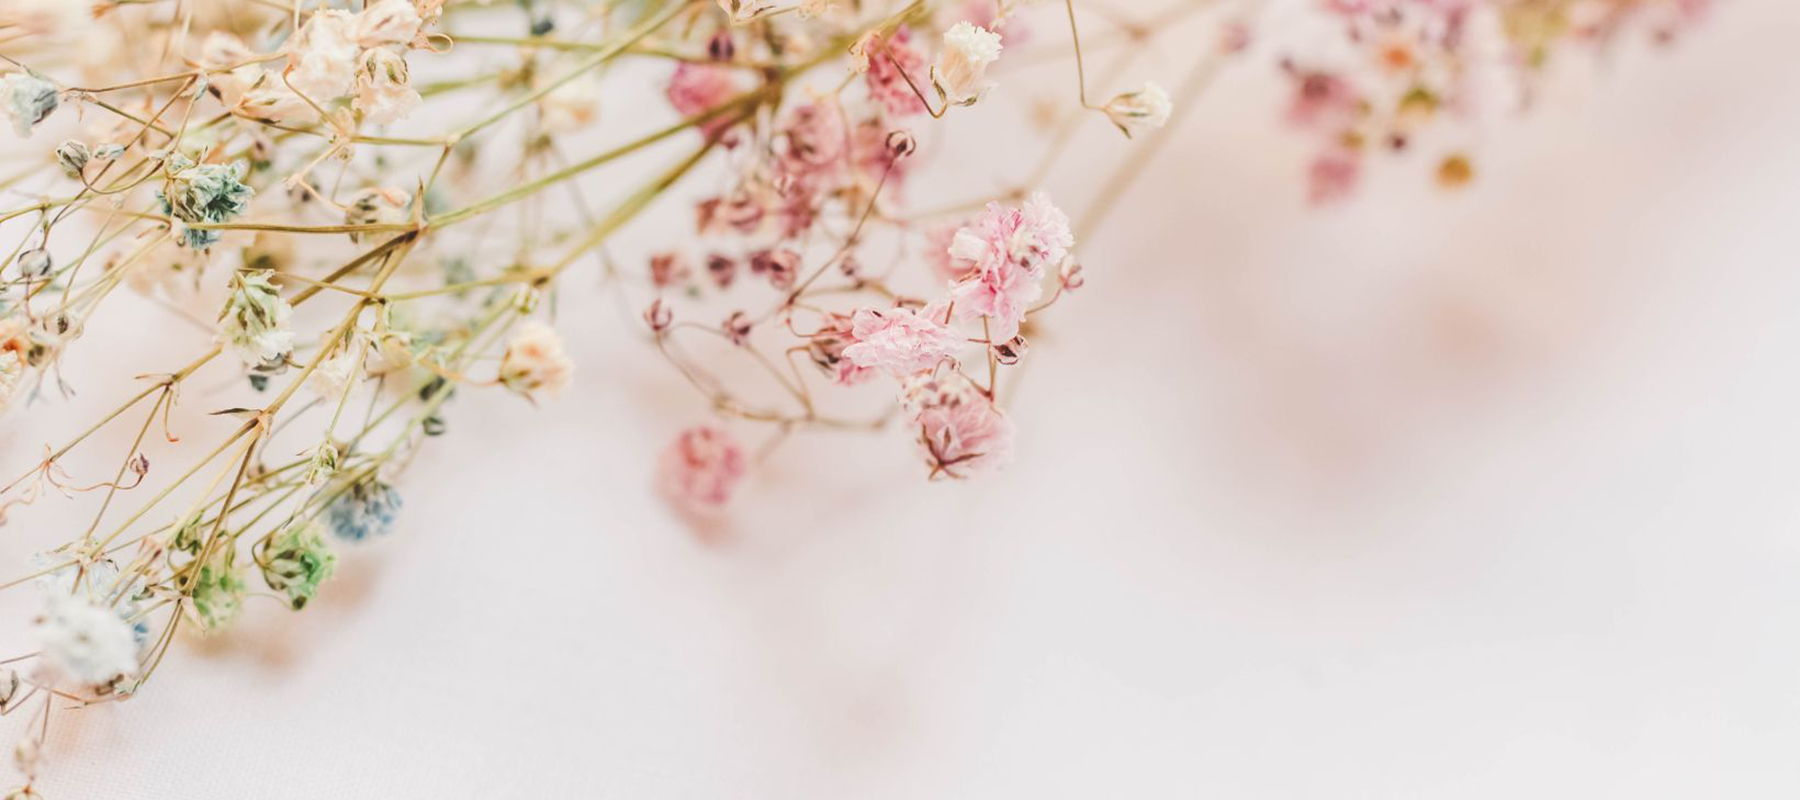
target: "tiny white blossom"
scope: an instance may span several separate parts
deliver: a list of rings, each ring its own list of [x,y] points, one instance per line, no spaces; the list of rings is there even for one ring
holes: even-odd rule
[[[561,338],[550,326],[532,319],[521,326],[510,336],[499,372],[500,381],[509,388],[524,394],[542,390],[554,394],[567,387],[572,381],[573,363],[563,351]]]
[[[350,93],[354,84],[359,49],[353,37],[353,17],[343,10],[321,10],[315,12],[289,45],[289,65],[287,69],[287,81],[294,89],[320,104]]]

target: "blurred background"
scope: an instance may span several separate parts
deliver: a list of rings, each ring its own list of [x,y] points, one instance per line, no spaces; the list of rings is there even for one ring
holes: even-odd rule
[[[903,433],[797,435],[758,469],[722,527],[699,536],[649,490],[655,453],[706,404],[631,336],[636,318],[579,275],[558,302],[580,376],[569,393],[536,409],[503,392],[464,392],[449,410],[452,430],[410,467],[400,533],[341,558],[340,576],[303,615],[252,602],[237,633],[179,647],[142,697],[56,718],[40,790],[50,799],[177,797],[1060,798],[1212,796],[1238,798],[1794,797],[1800,790],[1800,438],[1800,224],[1800,6],[1731,2],[1674,47],[1627,49],[1556,81],[1528,113],[1483,128],[1472,185],[1448,194],[1429,181],[1429,161],[1377,160],[1356,198],[1322,210],[1305,203],[1306,144],[1281,128],[1285,84],[1269,53],[1256,50],[1222,68],[1145,173],[1078,245],[1089,285],[1053,310],[1008,401],[1020,430],[1018,459],[1005,473],[965,483],[926,483]],[[982,194],[1011,176],[1008,130],[1070,81],[1061,60],[1032,70],[922,144],[949,144],[908,194],[919,207]],[[142,362],[154,340],[79,352],[93,371],[82,398],[0,422],[7,476],[126,389],[114,372]],[[1131,148],[1095,115],[1054,169],[1047,188],[1080,218]],[[18,514],[0,537],[0,563],[17,565],[60,537],[51,501]],[[1154,77],[1173,87],[1201,49],[1167,36],[1108,89]],[[646,248],[689,218],[679,209],[627,231]],[[166,312],[146,304],[112,323],[167,327]],[[1037,16],[1037,36],[1060,36],[1055,17]]]

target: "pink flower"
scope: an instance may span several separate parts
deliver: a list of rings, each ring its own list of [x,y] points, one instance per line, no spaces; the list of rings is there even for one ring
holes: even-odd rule
[[[658,485],[661,492],[672,502],[683,509],[694,511],[716,509],[728,502],[737,486],[746,475],[748,464],[744,449],[729,433],[717,428],[703,425],[683,430],[664,453],[659,466]]]
[[[962,346],[961,338],[953,331],[933,318],[943,315],[943,308],[931,306],[921,311],[907,308],[893,308],[885,310],[861,309],[853,314],[851,334],[855,341],[844,349],[843,356],[858,367],[881,370],[898,377],[931,369]]]
[[[1324,204],[1344,199],[1353,191],[1359,180],[1361,168],[1361,160],[1357,152],[1341,148],[1335,148],[1315,158],[1309,168],[1309,200],[1315,204]]]
[[[950,255],[950,247],[960,226],[953,223],[936,226],[925,232],[927,263],[933,273],[949,284],[969,276],[974,269],[970,263],[957,260]]]
[[[1046,267],[1055,266],[1065,259],[1074,242],[1066,215],[1054,206],[1043,192],[1035,192],[1018,208],[1008,208],[992,202],[978,220],[956,232],[948,251],[954,263],[967,265],[972,272],[951,287],[958,312],[966,319],[989,318],[991,341],[1005,341],[1016,335],[1030,304],[1042,294],[1041,283]]]
[[[925,111],[926,107],[914,90],[914,86],[923,87],[930,81],[925,56],[910,45],[911,35],[910,29],[902,26],[886,39],[873,37],[863,43],[864,53],[868,59],[867,84],[871,98],[884,107],[890,115],[898,117],[911,116]],[[906,79],[907,75],[912,78],[911,86]]]
[[[675,71],[666,92],[667,97],[676,111],[686,117],[698,115],[715,108],[731,100],[737,91],[730,69],[714,65],[683,62]],[[712,119],[700,125],[701,132],[709,138],[715,137],[731,124],[727,114]]]
[[[1309,129],[1336,127],[1349,124],[1361,103],[1361,98],[1353,86],[1342,77],[1327,72],[1313,71],[1294,71],[1293,76],[1297,82],[1292,100],[1287,113],[1288,121],[1297,127]]]
[[[821,328],[808,337],[808,354],[819,368],[828,374],[837,385],[848,386],[863,382],[875,374],[873,370],[861,367],[844,356],[845,349],[855,342],[852,319],[842,314],[831,313],[826,315]]]
[[[914,426],[933,479],[943,476],[959,479],[978,472],[993,470],[1005,465],[1011,458],[1014,428],[1009,418],[961,372],[950,372],[942,378],[928,372],[916,375],[906,382],[901,393],[902,407]]]
[[[836,106],[828,102],[815,102],[792,109],[781,128],[783,136],[783,166],[790,172],[805,174],[834,170],[840,166],[840,161],[847,148],[848,128]]]

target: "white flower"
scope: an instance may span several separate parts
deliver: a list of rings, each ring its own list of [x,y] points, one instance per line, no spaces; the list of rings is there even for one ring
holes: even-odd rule
[[[280,122],[315,114],[313,107],[288,87],[277,74],[265,73],[260,82],[243,95],[239,107],[246,114],[254,119]]]
[[[411,0],[382,0],[369,6],[355,17],[354,38],[359,45],[366,48],[389,44],[407,44],[416,37],[423,22]]]
[[[963,20],[950,28],[943,36],[943,49],[932,71],[934,83],[947,102],[960,105],[972,104],[992,84],[985,79],[985,70],[999,57],[1002,47],[1001,36]]]
[[[290,44],[287,80],[294,89],[320,104],[350,93],[354,84],[359,49],[352,35],[353,18],[348,12],[340,10],[321,10],[314,13]]]
[[[5,114],[11,119],[16,133],[22,138],[30,136],[32,127],[54,111],[59,101],[57,90],[54,85],[36,76],[22,73],[13,73],[0,79],[0,100],[4,101]]]
[[[379,49],[367,51],[356,73],[357,94],[353,102],[354,108],[363,113],[365,119],[374,124],[388,124],[404,118],[422,102],[422,98],[411,86],[408,66],[403,57],[389,51]]]
[[[221,317],[218,341],[231,349],[246,366],[257,367],[282,360],[292,351],[294,335],[287,327],[292,308],[270,281],[271,271],[236,272],[233,277],[234,289]]]
[[[499,380],[509,388],[525,394],[542,390],[553,394],[559,392],[571,383],[574,364],[563,351],[561,337],[550,327],[536,319],[522,324],[510,337],[499,371]]]
[[[357,377],[364,350],[361,340],[355,340],[319,364],[308,377],[307,388],[327,402],[335,403],[341,399],[352,381]]]
[[[36,622],[33,632],[47,679],[53,682],[67,681],[84,686],[103,685],[121,677],[130,677],[137,674],[139,645],[132,626],[116,611],[91,601],[84,595],[53,594],[48,595],[46,609]]]
[[[1140,90],[1121,94],[1109,101],[1103,109],[1109,119],[1129,137],[1136,131],[1160,128],[1167,124],[1172,111],[1172,104],[1166,92],[1154,82],[1147,82]]]
[[[551,135],[570,133],[590,125],[597,119],[599,112],[599,87],[591,80],[578,79],[564,83],[544,95],[539,101],[541,125],[544,133]]]

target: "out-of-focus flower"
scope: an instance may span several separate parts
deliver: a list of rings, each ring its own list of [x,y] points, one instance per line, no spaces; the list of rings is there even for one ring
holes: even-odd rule
[[[321,583],[331,577],[335,572],[336,558],[321,534],[320,524],[314,523],[289,525],[273,537],[265,549],[261,567],[262,576],[269,588],[286,596],[291,607],[299,611],[315,596]]]
[[[59,102],[58,92],[53,84],[34,75],[23,73],[13,73],[0,78],[0,96],[5,100],[4,111],[12,121],[15,132],[22,138],[29,137],[33,127],[55,110]]]
[[[961,478],[1002,467],[1011,459],[1014,428],[1009,418],[962,373],[951,371],[940,376],[931,372],[919,373],[905,382],[900,395],[903,410],[911,422],[932,477]]]
[[[402,224],[409,220],[409,207],[413,199],[408,192],[392,187],[369,187],[359,191],[346,205],[345,224],[358,226],[367,225]],[[353,242],[361,241],[364,237],[363,233],[353,232],[348,235]]]
[[[243,164],[200,164],[183,166],[174,170],[158,196],[168,213],[180,221],[190,223],[224,223],[237,218],[246,211],[255,190],[241,182]],[[183,233],[184,240],[193,249],[205,249],[218,241],[221,235],[217,230],[187,227]]]
[[[359,50],[355,37],[355,18],[347,11],[332,9],[316,10],[290,42],[288,48],[287,82],[296,90],[317,103],[323,103],[349,94],[355,85]]]
[[[859,42],[857,58],[866,71],[865,80],[871,98],[881,105],[890,116],[898,118],[923,113],[927,108],[914,87],[922,87],[929,79],[925,56],[912,45],[911,29],[902,25],[886,38],[873,34]]]
[[[323,515],[325,524],[337,538],[347,541],[358,542],[387,534],[392,528],[402,503],[400,495],[389,485],[371,477],[358,481],[342,491],[327,507]]]
[[[570,133],[584,128],[592,124],[598,119],[600,108],[599,100],[600,90],[596,82],[590,79],[579,78],[567,82],[546,93],[538,102],[541,129],[545,134],[554,135]]]
[[[1140,131],[1160,128],[1167,124],[1172,111],[1172,104],[1166,92],[1155,83],[1147,82],[1141,89],[1116,96],[1103,107],[1107,117],[1129,137]]]
[[[731,100],[737,90],[730,68],[715,65],[684,62],[675,69],[666,91],[666,96],[675,110],[684,116],[690,117],[705,113]],[[701,132],[710,138],[715,137],[731,125],[728,113],[708,120],[700,125]]]
[[[958,334],[933,318],[944,314],[943,308],[932,306],[922,310],[903,308],[857,310],[853,316],[851,332],[854,342],[843,349],[843,356],[859,367],[883,371],[898,377],[932,369],[943,359],[960,349],[964,342]]]
[[[1361,156],[1355,151],[1343,148],[1334,148],[1318,156],[1308,169],[1309,200],[1317,205],[1344,199],[1353,191],[1359,179],[1361,170]]]
[[[529,396],[533,392],[559,393],[571,383],[574,369],[573,363],[564,352],[560,335],[548,325],[538,320],[531,320],[522,324],[510,335],[499,371],[499,380],[510,389]]]
[[[33,634],[47,682],[67,683],[82,687],[104,686],[123,677],[128,678],[137,675],[139,644],[132,626],[117,612],[88,598],[85,593],[68,594],[57,592],[48,594],[46,608],[34,625]]]
[[[294,335],[288,326],[292,308],[271,282],[272,271],[260,270],[234,273],[232,279],[232,291],[220,318],[218,340],[236,354],[245,365],[254,368],[281,362],[292,352]]]
[[[932,71],[934,83],[949,103],[959,105],[973,104],[992,84],[986,79],[986,68],[999,58],[1002,48],[1001,39],[997,34],[965,21],[952,26],[944,35],[942,49]]]
[[[711,426],[697,426],[681,432],[664,453],[659,466],[658,485],[661,492],[676,505],[690,511],[707,511],[723,506],[748,472],[748,459],[742,446],[727,431]]]
[[[221,630],[234,621],[242,609],[242,602],[248,588],[243,569],[234,563],[233,550],[226,546],[199,567],[190,595],[193,609],[203,629],[209,632]]]

